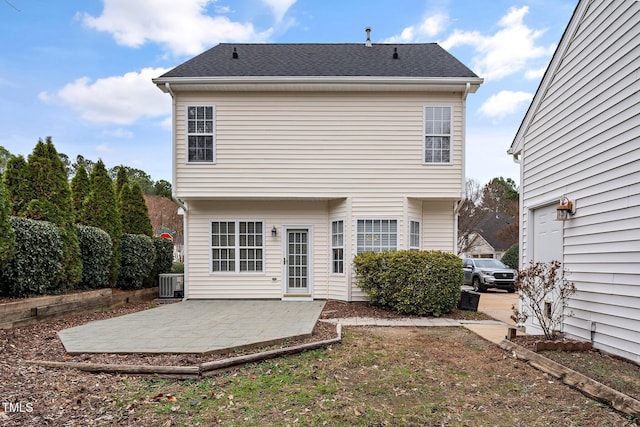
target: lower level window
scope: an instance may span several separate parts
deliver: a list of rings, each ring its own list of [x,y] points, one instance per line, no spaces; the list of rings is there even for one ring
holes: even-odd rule
[[[357,253],[369,251],[379,252],[384,251],[392,251],[397,250],[397,220],[387,219],[365,219],[357,221]]]
[[[336,221],[332,221],[332,235],[331,239],[332,257],[332,273],[340,274],[344,273],[344,220],[338,220]]]
[[[262,272],[264,263],[264,224],[260,221],[212,221],[211,226],[212,272]]]
[[[409,249],[414,250],[420,250],[420,222],[411,220],[410,222],[409,239]]]

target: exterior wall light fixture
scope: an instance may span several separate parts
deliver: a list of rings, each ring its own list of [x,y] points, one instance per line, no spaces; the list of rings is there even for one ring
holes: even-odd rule
[[[566,196],[562,196],[556,209],[557,216],[555,220],[562,221],[566,221],[570,215],[575,215],[575,210],[573,204],[573,202],[569,200]]]
[[[271,233],[273,237],[276,237],[277,235],[277,229],[274,225],[271,230]]]

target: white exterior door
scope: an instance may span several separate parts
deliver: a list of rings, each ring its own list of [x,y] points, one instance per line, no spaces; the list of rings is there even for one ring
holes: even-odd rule
[[[309,228],[299,228],[294,229],[286,229],[285,269],[285,281],[286,293],[290,295],[304,295],[309,294],[310,274],[309,276],[310,257]]]
[[[532,256],[529,261],[547,262],[552,260],[563,261],[563,222],[555,220],[556,216],[556,204],[540,208],[533,210],[533,246],[531,252]]]

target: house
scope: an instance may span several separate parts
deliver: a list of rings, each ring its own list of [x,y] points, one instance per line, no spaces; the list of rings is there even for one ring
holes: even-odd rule
[[[464,176],[465,102],[467,95],[476,91],[483,80],[436,44],[365,44],[220,44],[153,80],[160,89],[171,94],[173,106],[173,190],[185,207],[185,297],[191,299],[249,298],[307,300],[311,299],[364,300],[366,295],[356,286],[350,262],[357,252],[420,248],[455,252],[456,237],[456,208],[462,194]]]
[[[460,242],[457,246],[465,248],[461,253],[461,257],[472,258],[494,258],[500,260],[508,248],[516,243],[515,238],[517,219],[500,213],[487,212],[479,221],[475,228],[475,231],[471,231],[466,237],[466,241]]]
[[[599,349],[640,363],[640,1],[580,0],[509,150],[521,167],[521,216],[520,245],[522,266],[532,261],[560,260],[578,289],[569,302],[563,328],[569,337],[591,341]],[[561,197],[564,211],[570,208],[566,221],[554,220]],[[527,331],[536,331],[536,324],[528,322]]]

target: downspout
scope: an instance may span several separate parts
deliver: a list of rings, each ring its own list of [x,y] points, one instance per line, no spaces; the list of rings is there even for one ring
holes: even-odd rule
[[[177,148],[175,128],[176,130],[176,117],[177,103],[175,94],[172,89],[169,82],[165,82],[165,88],[172,98],[172,181],[175,185],[172,185],[172,199],[179,205],[183,212],[183,262],[185,266],[188,258],[188,246],[187,241],[188,237],[188,223],[187,218],[188,214],[188,210],[183,201],[176,197],[175,189],[176,177],[176,158],[175,153]],[[188,297],[188,268],[184,268],[183,293],[183,301],[186,301]]]
[[[512,153],[513,162],[519,165],[519,176],[520,180],[519,197],[519,234],[518,247],[519,251],[518,255],[519,267],[522,267],[524,265],[523,254],[524,249],[522,243],[524,238],[524,234],[523,225],[525,222],[524,197],[524,193],[523,192],[524,188],[523,184],[524,180],[523,163],[524,155],[523,157],[524,145],[524,140],[520,150],[520,151]]]

